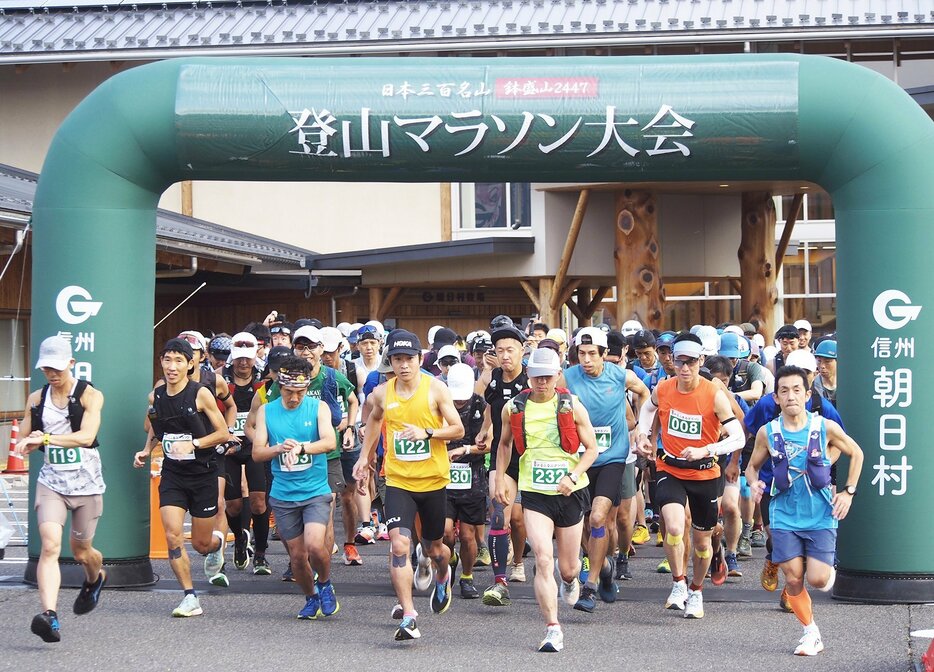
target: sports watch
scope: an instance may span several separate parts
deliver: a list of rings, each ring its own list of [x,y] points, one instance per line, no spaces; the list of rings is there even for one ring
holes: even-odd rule
[[[573,484],[577,484],[579,479],[578,475],[573,472],[569,472],[565,475],[571,480]]]
[[[851,496],[855,496],[857,492],[857,489],[855,485],[849,485],[845,486],[844,491]]]
[[[427,426],[424,430],[426,434],[428,439],[430,439],[433,437],[434,431],[432,428],[428,427]]]

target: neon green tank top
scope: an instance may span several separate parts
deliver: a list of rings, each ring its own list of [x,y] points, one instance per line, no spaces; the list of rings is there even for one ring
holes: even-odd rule
[[[529,399],[525,407],[525,420],[526,448],[519,462],[519,490],[549,495],[558,495],[557,486],[562,477],[575,468],[579,461],[578,454],[570,455],[561,448],[556,414],[559,395],[555,394],[551,400],[543,403],[536,403]],[[589,482],[585,472],[579,479],[573,490],[579,490],[587,486]],[[514,412],[514,407],[510,404],[510,413]]]

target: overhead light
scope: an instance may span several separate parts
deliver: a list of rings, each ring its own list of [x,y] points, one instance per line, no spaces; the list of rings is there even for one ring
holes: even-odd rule
[[[804,190],[808,190],[809,188],[809,186],[801,186],[800,189]]]
[[[719,184],[718,186],[721,188],[727,188],[731,185],[727,184]]]

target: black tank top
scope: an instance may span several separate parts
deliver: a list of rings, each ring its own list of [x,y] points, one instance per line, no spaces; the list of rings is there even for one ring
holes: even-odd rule
[[[235,376],[232,367],[228,366],[222,370],[223,377],[231,391],[238,414],[249,412],[258,384],[255,377],[255,370],[253,379],[246,385],[238,385],[235,381]],[[245,435],[241,437],[241,453],[251,451],[253,445]]]
[[[160,441],[165,434],[190,434],[192,438],[200,438],[209,434],[210,423],[204,413],[197,410],[197,394],[203,385],[189,379],[184,389],[174,396],[168,394],[166,386],[159,386],[153,390],[153,408],[156,416],[151,420],[154,434]],[[212,448],[195,449],[195,460],[185,461],[166,459],[163,464],[163,470],[178,473],[194,475],[214,472],[216,451]]]
[[[493,435],[492,453],[497,451],[502,429],[502,411],[506,404],[529,386],[526,372],[523,366],[521,373],[511,382],[505,383],[503,379],[504,371],[500,368],[496,368],[492,371],[491,380],[484,393],[484,399],[490,405]],[[513,457],[518,457],[514,450]]]

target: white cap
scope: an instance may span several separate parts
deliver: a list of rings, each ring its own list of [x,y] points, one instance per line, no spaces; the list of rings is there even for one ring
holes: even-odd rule
[[[319,344],[323,342],[322,339],[321,332],[318,328],[311,325],[304,325],[293,333],[293,343],[300,339],[306,339],[314,343]]]
[[[799,349],[791,352],[785,357],[785,366],[795,366],[810,372],[817,372],[817,364],[815,356],[808,350]]]
[[[764,338],[761,334],[757,333],[752,336],[752,340],[756,342],[760,349],[765,347],[765,342]]]
[[[452,397],[455,401],[467,400],[471,398],[473,394],[475,381],[473,369],[466,364],[458,363],[449,368],[447,379],[447,384],[450,390]]]
[[[809,321],[804,319],[796,320],[793,325],[795,329],[802,330],[802,329],[808,332],[812,332],[812,327]]]
[[[559,355],[553,350],[546,348],[538,348],[533,350],[529,358],[526,370],[528,378],[555,375],[561,371],[561,365]]]
[[[326,352],[333,352],[339,349],[343,340],[343,337],[340,331],[334,327],[324,327],[319,330],[320,338]]]
[[[567,344],[568,340],[567,333],[563,329],[559,328],[552,328],[546,333],[546,338],[551,339],[561,344]]]
[[[376,330],[377,335],[381,338],[386,334],[385,330],[382,323],[380,321],[373,319],[375,320],[370,320],[366,322],[364,326],[367,325],[373,326]]]
[[[683,340],[674,342],[673,347],[673,357],[676,358],[680,355],[684,355],[690,357],[697,358],[704,354],[703,345],[699,344],[692,340],[685,339]]]
[[[443,328],[443,325],[434,325],[429,329],[428,334],[428,341],[429,345],[433,344],[435,335],[439,330]]]
[[[204,336],[200,332],[193,330],[182,331],[177,337],[188,341],[193,348],[201,349],[202,353],[206,352],[207,348],[207,342]],[[198,341],[196,343],[192,341]]]
[[[775,356],[780,349],[773,345],[767,346],[760,346],[760,359],[763,364],[768,364],[774,361]]]
[[[39,357],[36,365],[36,369],[49,368],[59,371],[63,371],[69,368],[72,358],[72,349],[69,341],[63,337],[55,335],[47,338],[42,341],[39,351]]]
[[[704,355],[715,355],[719,352],[720,344],[720,337],[715,328],[708,325],[701,325],[696,333],[702,342],[702,351]]]
[[[607,334],[602,330],[596,327],[584,327],[578,331],[574,339],[574,344],[578,346],[588,344],[606,348],[608,345]]]
[[[248,332],[240,332],[231,337],[232,348],[231,349],[230,360],[232,361],[239,358],[244,358],[255,359],[258,348],[258,344],[254,335]]]
[[[345,338],[349,336],[353,329],[351,324],[347,322],[341,322],[336,327],[341,333]]]
[[[643,329],[643,325],[639,321],[635,320],[626,320],[623,324],[620,330],[623,336],[630,336]]]
[[[737,325],[729,325],[723,329],[724,333],[728,333],[727,332],[736,334],[739,336],[744,336],[744,331]]]
[[[455,357],[460,362],[460,353],[456,347],[452,345],[444,345],[438,352],[437,361],[439,364],[441,360],[446,357]]]

